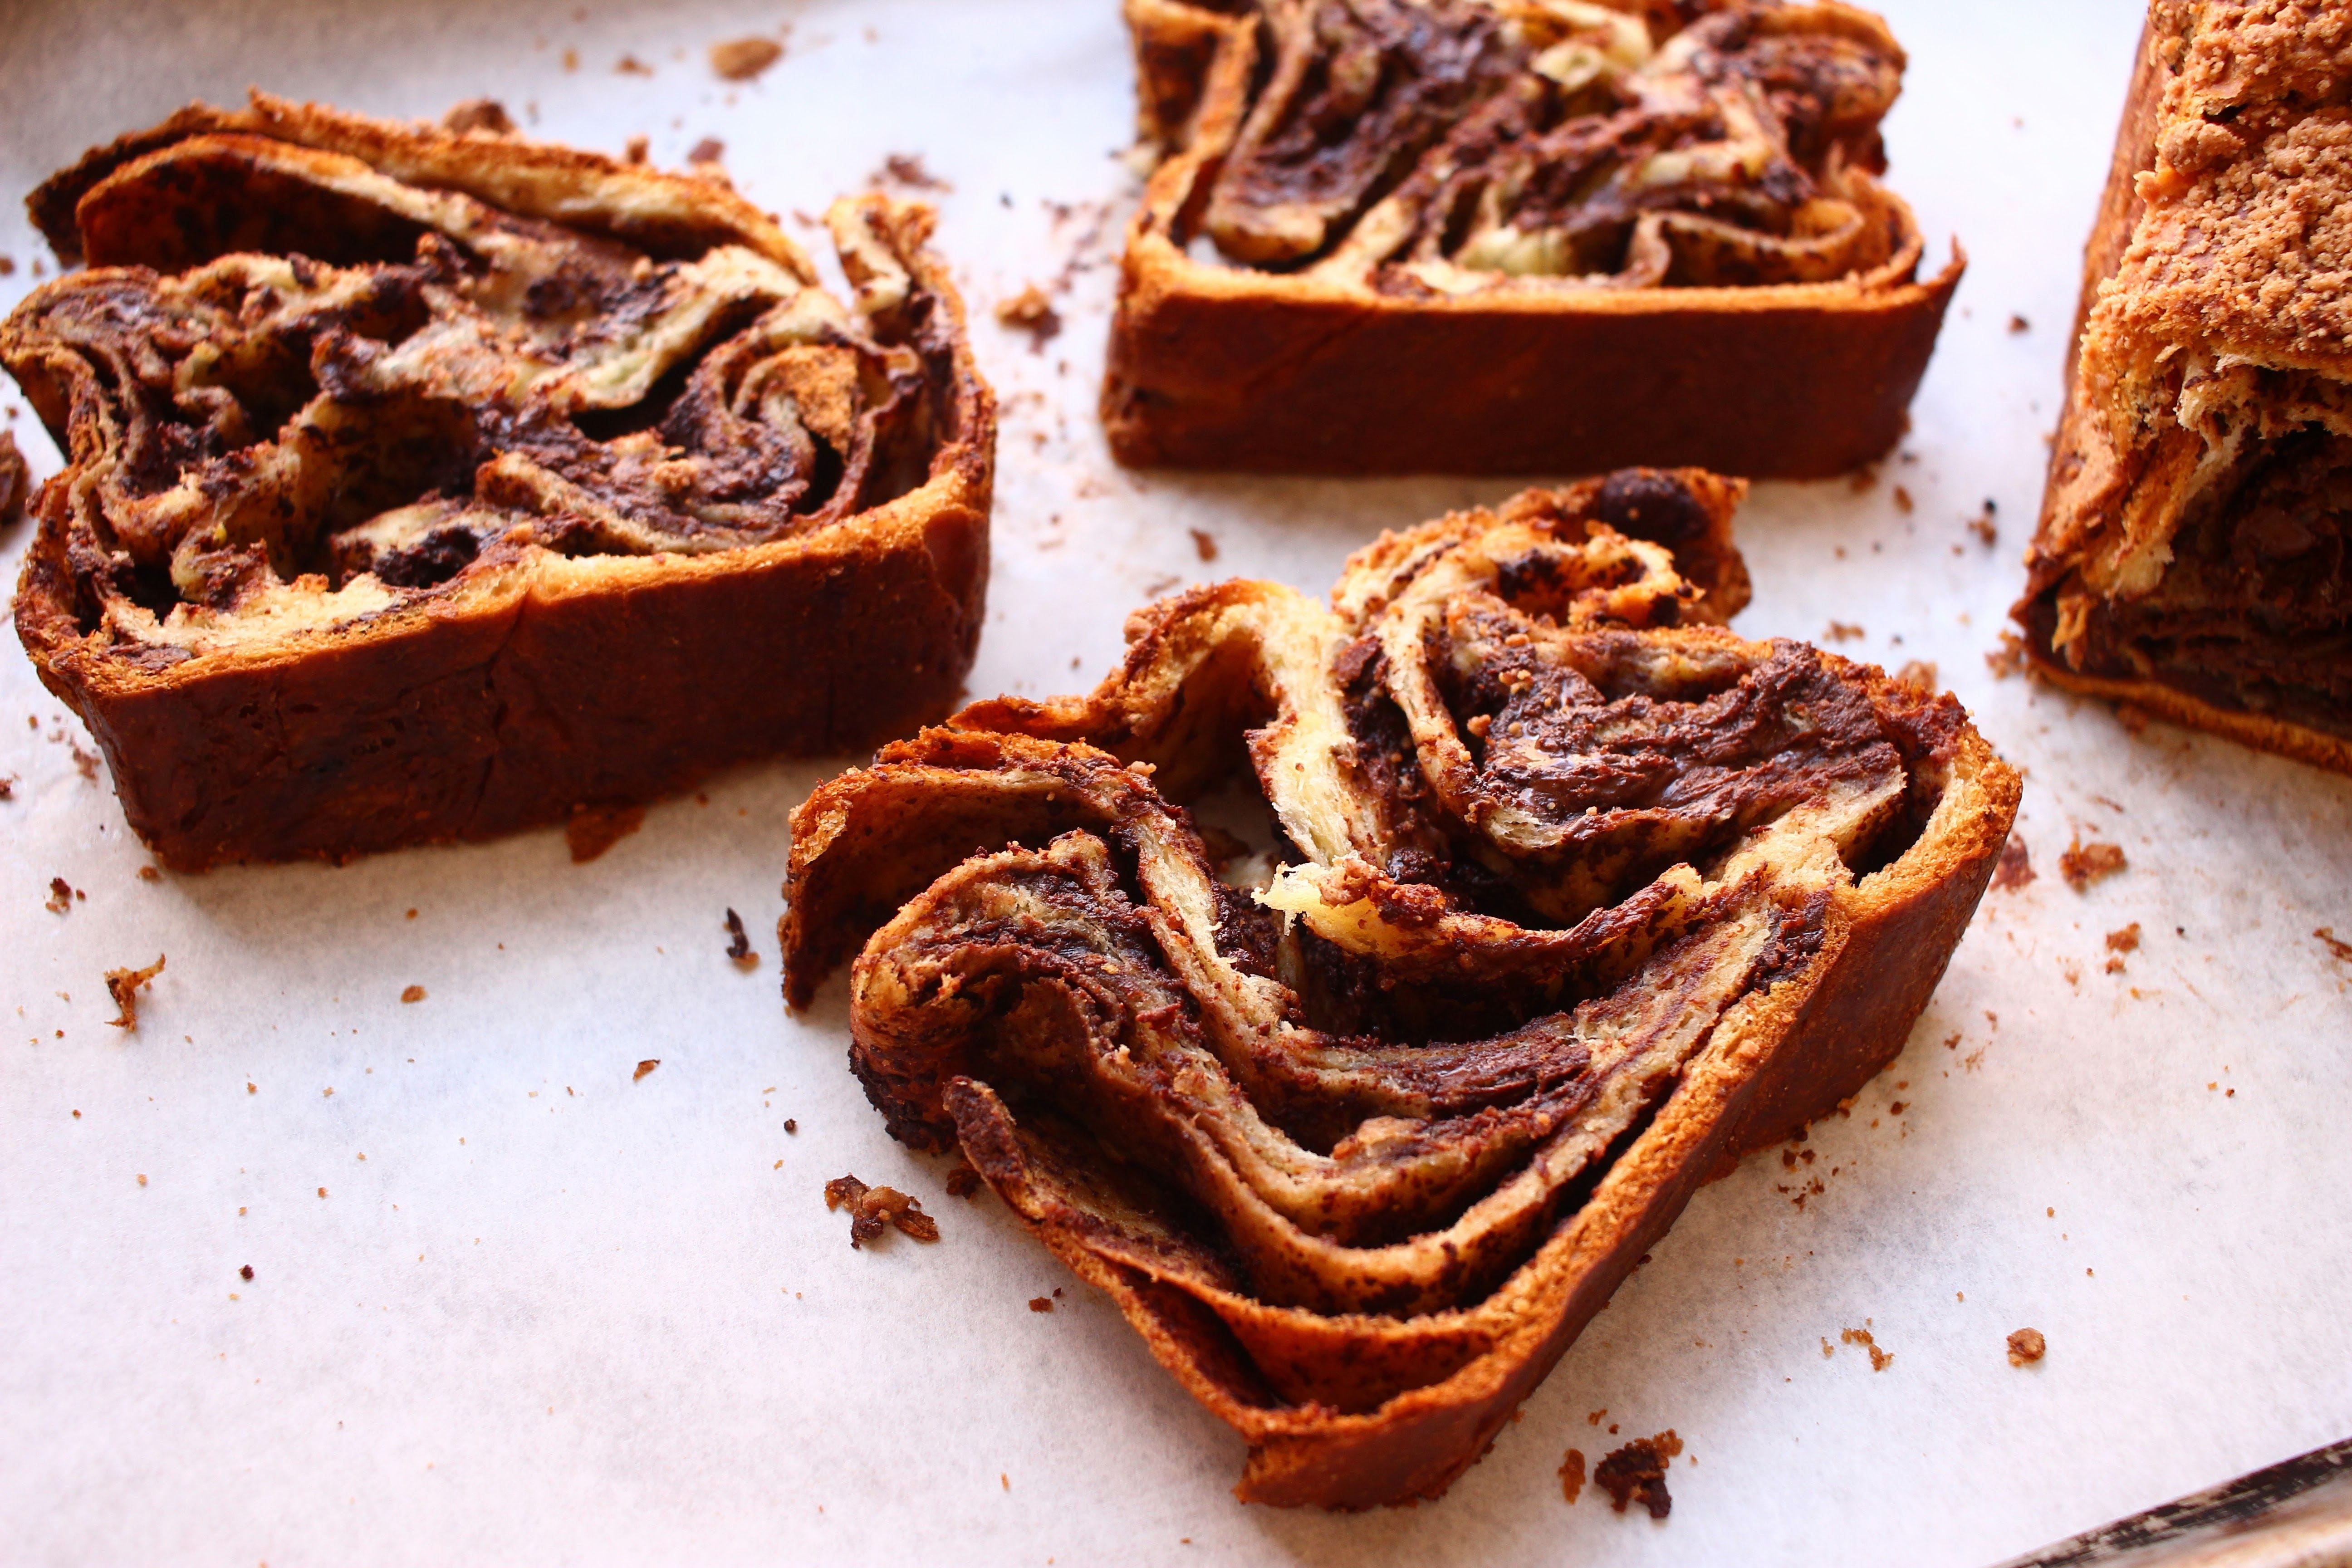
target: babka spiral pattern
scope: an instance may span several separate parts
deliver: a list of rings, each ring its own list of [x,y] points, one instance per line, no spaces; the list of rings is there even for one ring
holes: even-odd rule
[[[1952,701],[1799,643],[1744,641],[1719,626],[1747,597],[1728,525],[1739,487],[1705,473],[1633,470],[1387,536],[1351,559],[1328,608],[1281,585],[1241,581],[1192,590],[1137,615],[1125,667],[1084,699],[986,701],[819,789],[796,814],[783,931],[788,995],[800,1004],[852,949],[852,1065],[900,1141],[961,1152],[1058,1255],[1118,1298],[1162,1361],[1254,1444],[1245,1497],[1358,1507],[1444,1489],[1717,1162],[1821,1114],[1897,1050],[1982,889],[2015,807],[2017,784]],[[1215,852],[1182,805],[1235,773],[1263,796],[1276,843],[1271,858]]]

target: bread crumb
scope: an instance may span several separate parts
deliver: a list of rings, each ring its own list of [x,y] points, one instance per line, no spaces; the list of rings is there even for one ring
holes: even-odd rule
[[[1218,559],[1220,552],[1219,544],[1214,536],[1205,531],[1195,528],[1189,531],[1199,560],[1204,563],[1213,562]]]
[[[2352,944],[2336,939],[2331,927],[2322,927],[2315,930],[2314,936],[2327,947],[2332,956],[2338,961],[2352,963]]]
[[[1059,334],[1063,323],[1045,290],[1032,282],[1018,294],[999,301],[994,309],[994,316],[999,324],[1010,330],[1026,332],[1030,338],[1030,352],[1034,354],[1042,353],[1045,344]]]
[[[2086,845],[2077,837],[2060,858],[2061,875],[2079,893],[2091,883],[2126,869],[2126,862],[2124,851],[2117,846],[2095,842]]]
[[[738,913],[730,907],[725,910],[724,928],[730,934],[730,942],[725,954],[745,971],[756,969],[760,962],[760,954],[750,947],[747,932]]]
[[[140,866],[136,874],[140,880],[152,882],[160,879],[160,871],[153,864]]]
[[[784,53],[783,45],[772,37],[748,37],[714,45],[709,50],[709,62],[714,72],[723,80],[740,82],[755,79],[782,58]]]
[[[970,1199],[979,1192],[983,1184],[982,1179],[978,1172],[968,1165],[958,1165],[948,1172],[945,1178],[946,1190],[950,1196]]]
[[[627,138],[624,147],[624,163],[632,166],[642,166],[647,163],[649,153],[649,138],[642,134]]]
[[[656,1069],[660,1064],[660,1058],[647,1058],[637,1061],[633,1076],[633,1081],[640,1080]]]
[[[239,1270],[240,1279],[249,1282],[255,1279],[255,1272],[251,1266],[247,1264],[241,1267]]]
[[[1642,1504],[1654,1519],[1662,1520],[1669,1515],[1673,1502],[1664,1478],[1671,1458],[1682,1451],[1682,1442],[1671,1428],[1652,1437],[1634,1440],[1606,1456],[1592,1471],[1592,1481],[1609,1492],[1613,1510],[1623,1513],[1631,1501]]]
[[[165,967],[165,957],[161,953],[152,965],[136,969],[125,967],[107,971],[104,977],[107,988],[118,1009],[118,1017],[108,1021],[113,1026],[135,1033],[138,1020],[138,992],[151,982]]]
[[[318,1198],[324,1199],[328,1197],[328,1189],[322,1185],[316,1189]]]
[[[1841,643],[1851,640],[1859,640],[1866,636],[1866,629],[1861,626],[1832,620],[1825,632],[1825,640]]]
[[[1898,510],[1906,515],[1912,513],[1915,508],[1914,499],[1905,486],[1897,485],[1893,489],[1893,499]]]
[[[137,1184],[142,1187],[149,1185],[149,1177],[143,1173],[139,1173],[136,1177]]]
[[[74,896],[74,889],[60,877],[52,877],[49,885],[49,894],[44,906],[51,912],[61,914],[69,912]]]
[[[1863,1345],[1868,1352],[1874,1372],[1883,1372],[1895,1359],[1893,1354],[1881,1349],[1876,1343],[1870,1330],[1865,1328],[1842,1330],[1841,1339],[1843,1343]]]
[[[1586,1458],[1580,1449],[1569,1448],[1558,1471],[1566,1502],[1572,1507],[1578,1500],[1586,1480]]]
[[[478,98],[458,102],[443,118],[442,130],[460,136],[476,132],[499,137],[513,135],[517,128],[501,102],[488,98]]]
[[[953,184],[930,174],[919,154],[893,153],[887,156],[883,163],[868,176],[868,183],[874,184],[894,184],[912,189],[952,192]]]
[[[2022,1328],[2008,1335],[2006,1343],[2009,1362],[2015,1368],[2042,1361],[2046,1352],[2046,1339],[2040,1331],[2031,1328]]]
[[[851,1213],[851,1245],[855,1250],[879,1237],[891,1226],[919,1242],[936,1242],[940,1236],[935,1219],[923,1212],[919,1200],[888,1186],[869,1187],[852,1173],[826,1182],[824,1191],[826,1206],[831,1211],[847,1205]]]
[[[2006,679],[2021,671],[2025,662],[2025,644],[2017,634],[2004,631],[2000,634],[1999,647],[1985,655],[1986,664],[1997,679]]]
[[[400,995],[400,1001],[404,1004],[413,1004],[421,1002],[426,999],[427,994],[425,988],[419,984],[411,984],[404,988]]]
[[[1043,1313],[1051,1312],[1054,1309],[1054,1303],[1050,1297],[1039,1297],[1031,1299],[1028,1303],[1029,1310],[1034,1313]]]
[[[2133,952],[2140,946],[2141,925],[2135,921],[2122,929],[2107,932],[2104,940],[2106,948],[2116,952],[2122,953]]]
[[[625,54],[615,63],[614,71],[618,74],[651,77],[654,73],[652,68],[632,54]]]
[[[725,154],[725,142],[719,138],[707,136],[698,140],[688,152],[687,158],[689,166],[698,172],[707,174],[712,174],[722,162]]]
[[[797,1123],[795,1119],[787,1117],[782,1124],[784,1131],[788,1134],[797,1134]]]
[[[2030,321],[2021,314],[2012,313],[2009,319],[2007,331],[2013,335],[2022,335],[2030,331]]]
[[[576,809],[566,826],[566,842],[572,863],[583,864],[595,860],[622,838],[637,831],[643,825],[646,809],[641,805],[620,807],[583,806]]]

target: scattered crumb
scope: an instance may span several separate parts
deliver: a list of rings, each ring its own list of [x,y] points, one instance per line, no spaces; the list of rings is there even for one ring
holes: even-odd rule
[[[620,807],[582,806],[575,811],[566,826],[566,840],[572,863],[581,864],[594,861],[622,838],[637,831],[643,825],[646,809],[641,805]]]
[[[17,781],[16,775],[0,776],[0,802],[13,799],[13,788]]]
[[[1602,1407],[1588,1414],[1587,1417],[1588,1425],[1597,1427],[1601,1420],[1607,1414],[1607,1407]]]
[[[1990,547],[1997,545],[1999,535],[1995,519],[1997,509],[1995,501],[1988,497],[1983,511],[1978,516],[1969,521],[1967,526],[1983,545]]]
[[[580,64],[580,57],[576,48],[567,47],[562,52],[561,58],[562,68],[567,72],[576,71]]]
[[[1906,663],[1894,676],[1897,684],[1910,689],[1923,697],[1933,697],[1938,689],[1938,668],[1931,661],[1913,660]]]
[[[614,70],[618,74],[651,77],[654,73],[653,68],[631,54],[625,54],[615,64]]]
[[[2027,846],[2021,836],[2012,831],[2001,850],[1991,881],[1991,887],[2005,891],[2015,891],[2034,881],[2035,874],[2030,863]]]
[[[919,1242],[935,1242],[940,1236],[935,1219],[922,1211],[919,1200],[887,1186],[869,1187],[853,1174],[826,1182],[824,1192],[828,1211],[847,1205],[851,1212],[851,1246],[856,1249],[881,1237],[891,1226]]]
[[[320,1186],[316,1189],[318,1198],[326,1199],[329,1195],[328,1190],[325,1186]]]
[[[1901,513],[1909,514],[1915,510],[1914,499],[1906,487],[1897,484],[1893,490],[1893,499],[1897,509]]]
[[[105,984],[118,1009],[119,1016],[108,1022],[114,1026],[135,1033],[138,1017],[138,991],[151,982],[165,966],[165,956],[161,953],[152,965],[142,968],[117,968],[105,972]]]
[[[730,907],[725,910],[724,929],[730,933],[730,941],[726,952],[728,957],[746,971],[757,968],[761,955],[750,947],[748,937],[739,914]]]
[[[649,155],[649,138],[642,134],[629,137],[624,146],[624,162],[629,165],[641,166],[646,163]]]
[[[2008,1358],[2012,1367],[2020,1367],[2042,1361],[2046,1352],[2046,1339],[2040,1331],[2031,1328],[2023,1328],[2010,1334],[2006,1339]]]
[[[2322,927],[2315,930],[2314,936],[2327,947],[2332,956],[2338,961],[2352,963],[2352,944],[2336,939],[2331,927]]]
[[[712,69],[723,80],[740,82],[755,79],[783,57],[784,46],[772,37],[748,37],[710,46],[709,56]]]
[[[64,914],[69,911],[75,892],[62,877],[52,878],[49,886],[49,895],[44,906],[53,913]]]
[[[1559,1472],[1566,1502],[1572,1507],[1578,1500],[1586,1480],[1586,1458],[1580,1449],[1568,1448]]]
[[[687,156],[689,166],[698,172],[708,174],[716,172],[725,154],[725,143],[720,139],[707,136],[698,141],[689,150]]]
[[[979,1173],[968,1165],[958,1165],[947,1173],[945,1179],[946,1190],[950,1196],[971,1199],[982,1189],[983,1183]]]
[[[1985,655],[1986,663],[1997,679],[2006,679],[2022,671],[2025,662],[2025,646],[2021,637],[2012,632],[2001,631],[1998,648]]]
[[[2135,921],[2122,929],[2106,933],[2104,943],[2109,950],[2120,953],[2134,952],[2140,946],[2141,930],[2139,923]]]
[[[868,183],[874,184],[894,184],[912,189],[950,192],[954,189],[952,184],[931,174],[927,169],[920,154],[892,153],[887,156],[881,166],[868,175]]]
[[[1054,1303],[1051,1297],[1041,1297],[1030,1299],[1028,1304],[1029,1310],[1034,1313],[1048,1313],[1054,1310]]]
[[[2030,321],[2023,315],[2012,313],[2009,319],[2007,330],[2011,334],[2024,334],[2030,331]]]
[[[1860,626],[1832,620],[1829,623],[1825,635],[1825,639],[1833,642],[1843,642],[1860,639],[1866,636],[1865,628]]]
[[[998,301],[994,310],[995,318],[1000,324],[1011,330],[1024,331],[1030,335],[1030,349],[1033,353],[1041,353],[1045,345],[1060,332],[1063,322],[1045,290],[1032,282],[1018,294]]]
[[[1199,560],[1203,563],[1215,562],[1220,554],[1218,541],[1213,536],[1205,531],[1196,528],[1190,531]]]
[[[14,258],[10,257],[0,255],[0,277],[13,276],[16,270],[16,264]]]
[[[483,132],[495,136],[511,136],[517,129],[504,106],[497,100],[487,98],[477,98],[457,103],[445,116],[441,124],[444,130],[455,134]]]
[[[2063,878],[2079,892],[2084,889],[2090,883],[2126,869],[2126,862],[2124,851],[2117,846],[2101,843],[2083,844],[2078,836],[2060,858],[2060,869]]]
[[[420,984],[410,984],[404,989],[399,998],[403,1004],[414,1004],[426,1000],[426,989]]]
[[[788,1134],[797,1134],[797,1123],[794,1118],[786,1118],[783,1123],[783,1131]]]
[[[660,1066],[660,1058],[647,1058],[637,1061],[633,1075],[633,1082],[642,1079]]]
[[[1665,1519],[1671,1510],[1672,1500],[1664,1479],[1671,1458],[1682,1451],[1682,1442],[1672,1429],[1649,1438],[1637,1439],[1608,1454],[1593,1469],[1592,1481],[1609,1492],[1613,1510],[1622,1513],[1630,1502],[1639,1502],[1654,1519]]]
[[[140,880],[152,882],[159,880],[161,874],[159,868],[152,864],[140,866],[136,874]]]
[[[249,1282],[255,1279],[255,1272],[251,1266],[247,1264],[241,1267],[239,1270],[239,1275],[242,1279]]]
[[[1842,1330],[1841,1342],[1863,1345],[1869,1352],[1873,1372],[1883,1372],[1895,1359],[1893,1353],[1882,1350],[1876,1343],[1870,1330],[1864,1328]]]

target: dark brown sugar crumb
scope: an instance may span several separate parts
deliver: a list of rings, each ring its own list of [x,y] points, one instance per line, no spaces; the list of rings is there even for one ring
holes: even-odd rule
[[[776,63],[784,54],[783,46],[773,38],[749,37],[713,45],[708,53],[714,74],[728,81],[740,82],[754,79]]]
[[[880,1237],[891,1226],[919,1242],[936,1242],[940,1234],[935,1219],[924,1213],[918,1199],[887,1186],[870,1187],[852,1173],[826,1182],[824,1191],[828,1211],[848,1206],[851,1215],[851,1244],[854,1249]]]
[[[138,1016],[138,992],[151,982],[165,967],[165,957],[161,953],[152,965],[135,969],[126,967],[109,970],[105,973],[105,982],[110,994],[117,1006],[119,1016],[109,1021],[111,1026],[130,1031],[136,1031]]]
[[[757,968],[761,955],[750,946],[748,935],[739,914],[730,907],[725,910],[724,928],[730,935],[726,955],[740,966],[747,970]]]
[[[960,1165],[947,1172],[945,1179],[946,1190],[950,1196],[970,1199],[982,1187],[982,1180],[978,1172],[968,1165]]]
[[[2023,1328],[2010,1334],[2006,1342],[2009,1363],[2015,1368],[2042,1361],[2047,1348],[2045,1337],[2040,1331],[2031,1328]]]
[[[1580,1449],[1570,1447],[1567,1450],[1558,1472],[1566,1502],[1572,1506],[1578,1501],[1586,1481],[1586,1458]]]
[[[1054,1310],[1054,1302],[1050,1297],[1032,1298],[1028,1303],[1029,1310],[1035,1313],[1047,1313]]]
[[[74,889],[60,877],[51,879],[49,885],[49,895],[45,903],[45,907],[53,913],[65,913],[69,911],[74,898]]]
[[[1637,1439],[1608,1454],[1594,1468],[1591,1480],[1610,1494],[1613,1510],[1623,1513],[1629,1503],[1640,1503],[1654,1520],[1666,1518],[1673,1503],[1664,1477],[1671,1458],[1682,1451],[1682,1442],[1672,1429],[1651,1437]]]
[[[1218,542],[1213,535],[1205,531],[1195,528],[1189,531],[1199,560],[1203,563],[1214,562],[1218,558],[1220,552]]]
[[[647,1058],[637,1061],[633,1075],[633,1082],[642,1079],[660,1066],[660,1058]]]
[[[255,1272],[251,1266],[248,1264],[241,1267],[239,1273],[241,1279],[247,1281],[251,1281],[255,1277]]]
[[[2060,868],[2063,878],[2078,891],[2086,888],[2090,883],[2126,869],[2126,861],[2124,851],[2117,846],[2101,843],[2084,844],[2077,837],[2061,856]]]
[[[788,1134],[796,1134],[797,1131],[796,1118],[786,1118],[783,1123],[783,1131]]]

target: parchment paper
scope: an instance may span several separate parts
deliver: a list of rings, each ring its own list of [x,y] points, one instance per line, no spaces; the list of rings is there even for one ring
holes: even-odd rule
[[[1983,1564],[2352,1431],[2351,972],[2313,931],[2352,933],[2352,784],[1996,677],[1988,667],[2040,491],[2067,321],[2139,19],[2131,0],[1888,5],[1913,63],[1888,134],[1895,185],[1972,259],[1903,450],[1870,484],[1761,485],[1739,521],[1758,594],[1740,630],[1811,637],[1889,666],[1927,659],[2030,778],[2021,825],[2037,879],[1990,898],[1904,1056],[1789,1169],[1770,1152],[1708,1188],[1476,1467],[1438,1504],[1347,1518],[1243,1508],[1229,1494],[1243,1452],[992,1199],[948,1199],[939,1164],[894,1146],[845,1069],[843,985],[797,1020],[780,1007],[773,937],[790,806],[844,761],[744,768],[578,868],[553,830],[488,845],[151,881],[86,741],[9,639],[0,657],[0,960],[8,1036],[0,1079],[0,1554],[19,1563],[757,1562]],[[1236,573],[1326,589],[1346,552],[1378,531],[1517,489],[1510,481],[1319,482],[1120,472],[1093,417],[1118,230],[1131,195],[1129,77],[1114,0],[652,5],[32,4],[0,3],[0,306],[37,282],[20,195],[89,144],[248,85],[414,118],[489,94],[535,133],[614,150],[641,133],[666,164],[715,136],[740,188],[789,216],[856,187],[892,153],[920,155],[1005,413],[989,628],[971,689],[1039,694],[1089,686],[1117,656],[1125,613],[1181,583]],[[1665,1521],[1561,1499],[1557,1467],[1671,1426],[1685,1441]],[[854,1252],[819,1189],[845,1171],[921,1194],[945,1237]],[[989,317],[997,300],[1059,279],[1064,331],[1037,353]],[[752,84],[719,82],[708,46],[790,26],[787,58]],[[170,955],[133,1035],[110,1028],[102,971]],[[2120,845],[2129,868],[2078,893],[2056,871],[2074,836]],[[0,403],[41,475],[58,460],[11,387]],[[763,955],[747,974],[722,955],[731,906]],[[2032,1325],[2048,1358],[2013,1369],[2004,1336]],[[2104,936],[2137,921],[2143,943],[2111,967]],[[53,876],[82,891],[62,916],[43,907]],[[0,540],[11,583],[26,540]]]

